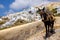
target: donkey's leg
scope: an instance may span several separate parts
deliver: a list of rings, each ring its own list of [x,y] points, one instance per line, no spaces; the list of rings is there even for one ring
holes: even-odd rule
[[[53,22],[51,25],[51,30],[53,30],[54,24]]]
[[[48,25],[48,32],[48,34],[50,30],[49,29],[50,29],[50,25]]]
[[[45,24],[46,34],[46,38],[48,35],[48,27],[46,23],[43,24]]]
[[[54,28],[54,22],[52,22],[51,25],[51,33],[55,33]]]

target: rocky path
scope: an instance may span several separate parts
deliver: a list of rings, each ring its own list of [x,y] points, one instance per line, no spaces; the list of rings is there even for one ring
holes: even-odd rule
[[[32,36],[26,40],[60,40],[60,29],[56,29],[55,31],[56,33],[45,39],[45,37],[44,39],[45,31],[44,33],[42,32],[43,33],[40,32],[36,34],[33,36]]]

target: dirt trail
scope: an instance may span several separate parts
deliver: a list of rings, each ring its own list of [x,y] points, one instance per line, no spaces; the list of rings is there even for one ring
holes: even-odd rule
[[[56,29],[55,32],[57,32],[46,39],[44,38],[45,34],[46,33],[41,32],[43,33],[40,32],[36,34],[33,36],[32,36],[26,40],[60,40],[60,29]]]

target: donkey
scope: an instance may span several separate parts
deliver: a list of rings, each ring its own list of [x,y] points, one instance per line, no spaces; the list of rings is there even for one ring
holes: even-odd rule
[[[54,29],[53,29],[55,18],[54,20],[54,16],[48,13],[47,14],[47,10],[45,13],[44,9],[45,11],[45,8],[41,9],[38,8],[38,9],[37,13],[38,11],[44,24],[46,29],[46,37],[48,37],[49,33],[50,31],[50,33],[54,33]],[[51,28],[51,29],[50,30],[50,28]]]

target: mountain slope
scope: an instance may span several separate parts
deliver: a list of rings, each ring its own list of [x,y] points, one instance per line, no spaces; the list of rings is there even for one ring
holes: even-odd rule
[[[6,18],[10,19],[9,20],[5,22],[5,23],[0,26],[0,28],[9,27],[13,25],[17,25],[16,22],[17,24],[19,19],[20,20],[19,23],[20,21],[19,25],[20,25],[22,21],[23,23],[22,22],[23,25],[26,21],[26,23],[38,20],[40,19],[40,15],[36,13],[31,14],[33,13],[29,13],[29,11],[21,11],[23,12],[19,12],[14,14],[10,14],[6,16],[3,16],[2,19],[4,20]],[[23,22],[23,21],[24,21],[25,22]]]
[[[45,35],[45,31],[43,24],[41,21],[32,22],[32,23],[24,24],[24,25],[16,26],[16,27],[9,28],[4,30],[0,30],[0,40],[40,40],[41,39],[41,40],[44,40],[43,36]],[[48,38],[49,40],[53,40],[54,39],[55,40],[59,39],[59,36],[60,36],[60,32],[59,32],[60,31],[60,22],[57,22],[60,21],[60,17],[56,17],[55,30],[57,32],[49,38]],[[56,25],[58,23],[58,25]],[[57,20],[59,20],[57,21]],[[59,29],[58,28],[59,28]]]

